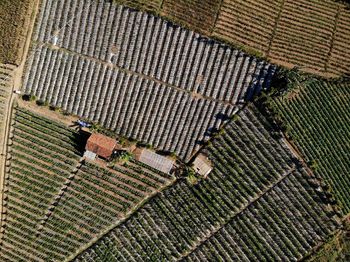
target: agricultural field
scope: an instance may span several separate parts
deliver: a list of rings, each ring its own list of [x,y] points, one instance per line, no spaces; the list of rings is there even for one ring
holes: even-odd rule
[[[349,191],[350,185],[350,124],[350,82],[330,81],[321,81],[312,78],[295,85],[294,89],[282,96],[272,99],[268,105],[277,118],[285,127],[287,134],[293,141],[305,159],[319,176],[323,177],[332,189],[343,208],[344,214],[350,213]]]
[[[257,0],[259,1],[239,1],[223,0],[215,27],[213,33],[214,36],[236,44],[256,50],[258,50],[260,56],[266,56],[270,47],[274,32],[277,17],[279,16],[280,10],[279,10],[283,0],[271,1]]]
[[[348,221],[350,209],[350,80],[346,77],[350,72],[350,6],[341,1],[325,0],[245,0],[28,0],[20,1],[0,0],[0,130],[3,134],[0,176],[1,205],[0,220],[0,261],[75,261],[79,262],[118,261],[284,261],[317,260],[346,257],[348,250]],[[111,152],[112,158],[88,160],[84,154],[88,130],[107,134],[114,139],[98,137],[90,150]],[[153,168],[142,163],[141,148],[148,148],[155,153]],[[166,160],[160,156],[171,157],[172,173],[166,174],[154,168]]]
[[[6,113],[8,101],[8,98],[11,91],[12,93],[13,77],[13,71],[15,67],[11,65],[7,64],[0,64],[0,132],[2,132],[4,127],[4,116]]]
[[[88,243],[111,225],[116,224],[143,201],[174,181],[174,177],[156,171],[134,160],[128,163],[122,164],[115,163],[113,167],[109,168],[85,161],[81,158],[86,139],[83,135],[65,126],[21,108],[16,108],[14,117],[15,123],[8,158],[4,200],[4,216],[1,222],[0,256],[2,261],[62,261],[81,247]]]
[[[228,123],[222,132],[214,138],[204,150],[214,164],[214,168],[208,178],[200,181],[194,186],[182,180],[164,191],[141,208],[130,218],[116,227],[83,252],[76,257],[75,261],[132,261],[136,260],[149,261],[169,261],[181,259],[188,261],[203,261],[208,260],[217,261],[238,260],[263,261],[294,261],[303,257],[316,245],[322,242],[338,225],[331,207],[313,175],[306,172],[281,138],[273,138],[269,132],[267,120],[253,107],[240,110],[238,120]]]
[[[126,6],[140,10],[147,11],[161,16],[171,21],[191,29],[205,34],[210,35],[213,29],[221,3],[221,0],[173,0],[114,0],[113,2],[117,4]]]
[[[31,15],[33,11],[34,7],[38,0],[1,0],[0,3],[0,63],[6,63],[16,65],[20,64],[21,57],[24,47],[27,35],[28,25],[30,23]]]
[[[144,11],[148,11],[154,13],[158,13],[162,6],[163,0],[113,0],[112,2],[116,4],[121,5],[127,6],[133,8]]]
[[[350,73],[350,52],[348,47],[350,43],[350,12],[347,4],[330,0],[289,0],[265,1],[261,0],[249,1],[232,0],[212,1],[184,1],[165,0],[161,1],[150,1],[155,4],[149,5],[147,9],[169,20],[182,25],[211,37],[217,38],[249,52],[250,54],[265,58],[276,64],[290,68],[297,66],[304,71],[328,77],[339,76]],[[145,2],[140,0],[129,0],[125,1],[119,0],[119,3],[139,9],[145,9]]]
[[[162,6],[161,15],[166,17],[171,20],[184,25],[190,26],[190,28],[196,31],[206,34],[211,34],[215,23],[220,6],[222,0],[174,0],[164,0]]]
[[[81,1],[56,1],[48,0],[43,2],[43,10],[39,15],[34,40],[38,46],[34,45],[35,51],[28,61],[28,71],[24,78],[23,91],[66,111],[99,123],[103,126],[121,135],[142,141],[164,151],[174,152],[183,159],[187,161],[222,123],[228,120],[238,106],[268,87],[275,70],[274,66],[193,32],[174,25],[152,15],[102,1],[91,2]],[[57,41],[51,36],[55,32],[57,37]],[[68,26],[64,26],[67,21],[71,21]],[[92,24],[99,25],[92,28]],[[57,46],[51,46],[56,42]]]
[[[224,0],[218,18],[214,31],[215,36],[237,44],[252,48],[274,63],[291,68],[298,65],[304,71],[326,76],[337,76],[348,73],[350,69],[350,53],[345,46],[349,46],[350,24],[350,14],[345,5],[331,0],[302,0],[294,1],[290,0],[268,1],[247,1],[243,2],[238,0]]]

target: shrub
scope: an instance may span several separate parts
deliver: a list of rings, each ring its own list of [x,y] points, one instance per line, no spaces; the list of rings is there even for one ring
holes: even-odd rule
[[[37,100],[36,103],[38,106],[48,106],[48,102],[46,101],[41,100]]]
[[[25,101],[35,101],[36,100],[36,96],[27,94],[23,94],[25,95],[22,95],[22,99]]]
[[[50,104],[49,109],[53,111],[58,111],[59,109],[59,107],[52,105],[51,106]]]

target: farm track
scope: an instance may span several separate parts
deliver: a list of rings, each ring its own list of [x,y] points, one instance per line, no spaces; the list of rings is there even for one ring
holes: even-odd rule
[[[275,22],[271,36],[269,41],[268,48],[266,52],[266,57],[269,58],[270,53],[271,49],[271,46],[275,37],[277,28],[279,23],[282,11],[284,6],[285,0],[282,0],[279,9],[278,14],[275,20]]]
[[[127,73],[129,75],[136,76],[142,79],[146,79],[150,81],[154,82],[165,88],[169,88],[175,90],[179,92],[188,94],[194,98],[212,101],[217,103],[229,106],[236,106],[233,102],[216,98],[211,96],[207,96],[200,93],[194,92],[184,89],[178,85],[174,85],[168,82],[163,81],[155,77],[148,75],[136,72],[114,64],[106,62],[107,61],[103,60],[79,53],[66,49],[62,47],[57,48],[47,43],[35,43],[41,47],[46,47],[52,50],[62,51],[62,52],[79,57],[85,60],[93,61],[97,63],[113,69],[119,70],[119,71]]]

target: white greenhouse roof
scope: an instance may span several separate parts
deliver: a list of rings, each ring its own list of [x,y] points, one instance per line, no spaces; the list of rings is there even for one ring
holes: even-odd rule
[[[147,165],[165,173],[167,173],[169,174],[173,166],[174,161],[167,158],[149,150],[145,149],[144,150],[143,149],[139,158],[139,161],[142,162]]]

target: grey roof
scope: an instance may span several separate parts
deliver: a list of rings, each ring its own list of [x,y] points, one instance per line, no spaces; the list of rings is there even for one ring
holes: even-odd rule
[[[149,150],[145,149],[141,152],[140,158],[139,156],[139,161],[144,163],[156,169],[165,173],[170,173],[171,170],[173,166],[174,161],[167,158]]]

